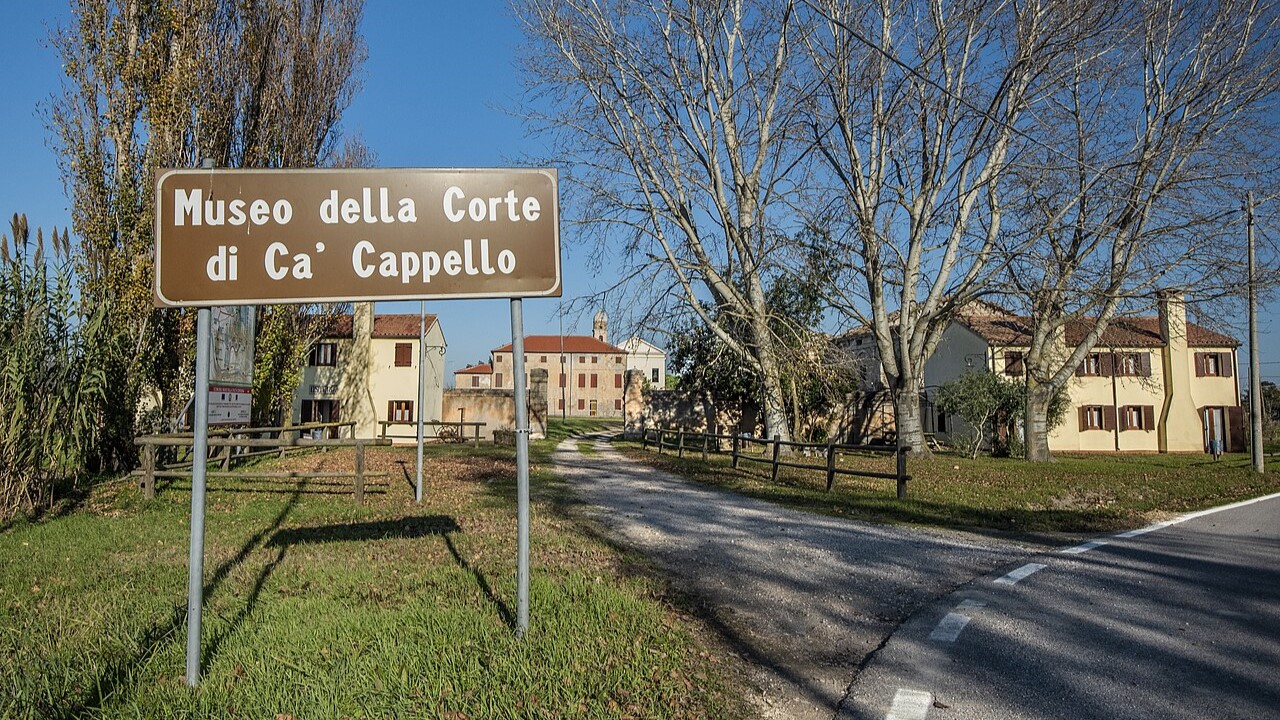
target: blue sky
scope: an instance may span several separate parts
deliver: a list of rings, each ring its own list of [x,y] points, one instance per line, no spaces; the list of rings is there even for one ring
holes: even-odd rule
[[[521,80],[516,58],[522,34],[504,0],[476,0],[466,2],[367,0],[364,27],[369,56],[363,69],[364,87],[343,120],[344,131],[360,134],[385,167],[497,167],[513,164],[539,149],[513,112],[521,104]],[[33,225],[64,227],[70,220],[68,206],[39,109],[60,84],[60,62],[47,41],[48,27],[67,17],[66,4],[59,2],[8,2],[0,10],[0,21],[7,31],[0,49],[4,103],[0,115],[6,138],[0,145],[0,215],[25,211]],[[489,350],[510,341],[509,304],[506,300],[429,302],[427,311],[438,314],[449,345],[446,368],[450,371],[487,357]],[[587,248],[562,224],[563,275],[566,301],[604,288],[597,269],[587,267]],[[533,299],[524,301],[525,331],[530,334],[558,333],[557,300]],[[1280,380],[1280,330],[1270,318],[1274,303],[1262,311],[1264,378]],[[566,332],[590,333],[590,311],[565,318]],[[378,312],[417,312],[417,303],[379,304]],[[617,326],[611,339],[621,340]],[[1243,338],[1242,328],[1230,331]]]

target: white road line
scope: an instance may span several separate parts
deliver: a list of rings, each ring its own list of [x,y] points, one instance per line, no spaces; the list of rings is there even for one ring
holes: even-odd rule
[[[1093,540],[1079,545],[1061,550],[1060,552],[1064,554],[1080,554],[1105,545],[1109,544],[1109,540]]]
[[[956,609],[959,610],[981,608],[986,607],[987,603],[983,601],[971,599],[966,599],[958,605]]]
[[[1280,498],[1280,492],[1272,494],[1217,507],[1185,514],[1176,518],[1158,523],[1142,528],[1115,535],[1116,538],[1131,538],[1197,518],[1223,511],[1230,510],[1273,499]]]
[[[944,616],[935,629],[931,632],[929,639],[937,642],[954,643],[958,637],[969,622],[971,618],[961,614],[952,612]]]
[[[889,712],[884,720],[925,720],[933,698],[932,693],[929,692],[899,688],[895,695]]]
[[[1028,563],[995,580],[994,583],[999,584],[1015,584],[1021,580],[1045,568],[1046,564],[1036,563]]]

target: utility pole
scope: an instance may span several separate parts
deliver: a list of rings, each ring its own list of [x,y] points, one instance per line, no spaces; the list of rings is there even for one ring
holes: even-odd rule
[[[1264,473],[1264,463],[1262,426],[1260,359],[1258,345],[1257,308],[1257,287],[1254,222],[1254,200],[1252,191],[1248,191],[1246,199],[1248,262],[1248,312],[1250,360],[1251,457],[1254,470],[1258,473]]]

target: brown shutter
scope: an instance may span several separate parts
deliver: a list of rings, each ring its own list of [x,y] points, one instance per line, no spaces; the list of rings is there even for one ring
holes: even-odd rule
[[[623,384],[622,380],[623,378],[622,374],[616,372],[614,376],[615,378],[615,388],[622,388]]]
[[[1154,406],[1146,405],[1142,407],[1143,428],[1147,431],[1152,431],[1156,429],[1155,425]]]
[[[1206,373],[1205,368],[1206,363],[1205,360],[1206,353],[1199,352],[1194,353],[1195,373],[1195,377],[1204,377]]]
[[[1239,406],[1231,406],[1226,408],[1228,437],[1223,445],[1228,452],[1242,452],[1246,449],[1243,408]]]
[[[494,387],[499,388],[502,386],[503,374],[501,373],[495,373]]]
[[[1084,431],[1089,429],[1088,420],[1088,406],[1082,406],[1078,408],[1079,431]]]
[[[387,411],[387,415],[386,417],[387,421],[394,421],[394,401],[388,401]]]
[[[1150,352],[1143,352],[1138,354],[1139,364],[1139,375],[1143,377],[1150,377],[1152,373],[1152,361]]]
[[[1019,376],[1023,374],[1023,369],[1024,365],[1022,352],[1014,351],[1006,351],[1004,355],[1005,366],[1004,370],[1006,375]]]
[[[1112,376],[1114,373],[1114,357],[1112,353],[1106,352],[1108,353],[1100,353],[1099,364],[1099,375],[1106,377]]]
[[[1220,375],[1223,377],[1232,377],[1233,371],[1231,357],[1231,353],[1218,353],[1219,357],[1219,361]]]
[[[1077,367],[1074,374],[1078,377],[1085,376],[1085,364],[1086,366],[1088,355]]]
[[[1126,431],[1132,429],[1129,425],[1129,406],[1122,406],[1118,408],[1118,423],[1120,431]]]
[[[1103,430],[1109,431],[1113,431],[1116,429],[1117,419],[1116,406],[1103,406]]]

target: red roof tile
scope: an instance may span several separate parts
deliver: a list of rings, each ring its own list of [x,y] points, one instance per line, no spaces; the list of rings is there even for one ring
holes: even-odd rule
[[[625,354],[624,350],[616,346],[599,340],[592,336],[564,336],[562,345],[561,336],[541,335],[532,335],[524,337],[524,348],[526,353],[558,353],[562,350],[567,353],[594,353]],[[512,344],[509,343],[491,351],[497,353],[512,351]]]
[[[493,374],[493,369],[491,365],[487,363],[482,363],[473,366],[469,366],[465,368],[455,371],[455,374]]]
[[[1008,346],[1024,346],[1030,343],[1030,318],[1008,315],[1002,317],[989,315],[976,316],[965,314],[956,319],[988,342]],[[1098,342],[1098,346],[1121,347],[1161,347],[1165,344],[1160,332],[1160,322],[1157,316],[1115,318],[1109,325]],[[1187,322],[1188,347],[1237,347],[1240,343],[1231,337],[1194,323]],[[1068,321],[1066,328],[1066,340],[1069,345],[1076,345],[1083,339],[1095,321],[1092,317]]]
[[[416,314],[386,314],[375,316],[372,336],[378,338],[418,338],[420,333],[420,316]],[[351,338],[353,330],[353,317],[349,314],[335,315],[320,336],[326,338]],[[426,326],[428,331],[437,320],[434,314],[426,314]]]

